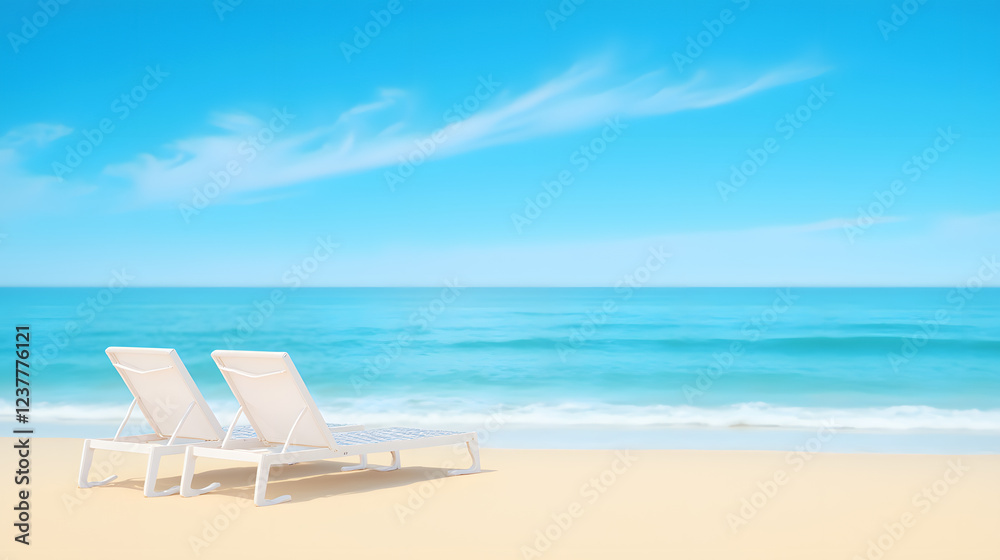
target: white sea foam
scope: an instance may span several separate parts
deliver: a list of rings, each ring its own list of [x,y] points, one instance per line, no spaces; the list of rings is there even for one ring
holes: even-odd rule
[[[517,428],[557,428],[583,426],[626,429],[683,427],[692,428],[734,428],[743,427],[805,429],[823,426],[845,429],[888,431],[937,430],[1000,431],[1000,409],[943,409],[926,406],[901,406],[858,408],[822,408],[777,406],[756,402],[714,407],[655,405],[643,406],[585,402],[539,403],[524,405],[504,405],[496,403],[477,403],[462,399],[435,398],[341,400],[325,401],[320,405],[327,422],[362,423],[368,426],[407,425],[422,427],[475,427],[489,423]],[[128,405],[79,405],[51,403],[33,403],[32,422],[79,424],[119,423]],[[210,403],[223,424],[228,424],[236,408],[235,402]],[[0,400],[0,415],[11,419],[14,414],[13,403]]]

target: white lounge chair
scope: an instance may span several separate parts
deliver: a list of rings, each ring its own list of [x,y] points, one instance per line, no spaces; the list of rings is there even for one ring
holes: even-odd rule
[[[125,417],[112,439],[85,439],[78,482],[81,489],[104,485],[116,479],[116,474],[99,481],[89,481],[88,477],[95,449],[147,454],[149,458],[143,492],[146,497],[166,496],[179,492],[179,485],[157,493],[155,487],[160,460],[163,456],[183,453],[188,447],[197,446],[202,447],[219,446],[226,434],[174,349],[109,347],[106,353],[134,397]],[[121,435],[136,405],[155,433],[127,436]],[[261,445],[261,441],[249,430],[238,435],[246,437],[229,444],[252,447]],[[364,427],[359,425],[333,425],[332,430],[354,431]]]
[[[197,457],[205,457],[253,463],[258,466],[253,502],[258,506],[274,505],[292,499],[288,494],[269,500],[265,496],[270,466],[336,458],[361,455],[361,465],[342,467],[346,471],[368,468],[366,453],[392,452],[393,464],[376,470],[394,470],[400,468],[400,450],[466,443],[473,462],[471,468],[448,471],[449,476],[480,472],[478,439],[476,433],[398,428],[337,432],[327,429],[322,416],[288,354],[280,352],[216,351],[212,356],[241,406],[236,418],[244,413],[264,444],[254,449],[234,449],[225,443],[219,448],[189,447],[186,452],[180,494],[186,497],[196,496],[220,487],[219,482],[200,489],[191,488]]]

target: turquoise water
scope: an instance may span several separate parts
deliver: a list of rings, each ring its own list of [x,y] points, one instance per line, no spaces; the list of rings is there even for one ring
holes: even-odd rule
[[[29,324],[32,332],[34,420],[69,430],[75,424],[116,423],[131,398],[103,352],[108,345],[175,347],[224,424],[237,406],[208,354],[218,348],[288,351],[328,420],[446,427],[497,424],[513,431],[593,428],[605,434],[638,430],[652,437],[658,429],[772,427],[806,430],[825,425],[857,430],[900,432],[948,430],[1000,434],[1000,290],[906,289],[593,289],[199,289],[129,288],[117,293],[96,288],[0,290],[0,304],[12,343],[15,324]],[[5,395],[0,410],[7,418],[14,405]]]

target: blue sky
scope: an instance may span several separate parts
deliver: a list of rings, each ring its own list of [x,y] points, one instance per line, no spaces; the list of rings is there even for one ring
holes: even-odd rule
[[[305,286],[439,286],[449,279],[480,286],[610,286],[642,267],[651,248],[671,255],[646,284],[669,286],[949,286],[963,283],[997,252],[1000,228],[998,183],[1000,52],[995,2],[931,2],[893,15],[893,2],[520,2],[245,3],[223,12],[212,2],[67,4],[49,16],[34,2],[9,2],[0,19],[2,73],[0,128],[0,286],[96,286],[124,268],[137,286],[282,286],[285,273],[323,249],[316,239],[333,239],[337,248],[305,278]]]

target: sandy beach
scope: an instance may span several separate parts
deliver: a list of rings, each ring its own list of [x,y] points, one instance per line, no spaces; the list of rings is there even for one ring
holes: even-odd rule
[[[403,470],[392,472],[338,472],[343,462],[302,463],[272,473],[268,496],[291,494],[290,503],[256,509],[250,500],[254,470],[240,464],[201,459],[195,486],[221,481],[220,490],[195,498],[143,498],[141,489],[145,466],[142,456],[97,453],[92,479],[102,470],[120,476],[107,486],[83,491],[75,485],[82,440],[42,438],[32,440],[30,474],[30,546],[4,544],[10,558],[218,558],[332,554],[371,558],[665,558],[715,559],[996,558],[1000,546],[1000,456],[881,455],[729,451],[596,451],[483,449],[484,473],[446,478],[443,471],[466,460],[448,447],[403,453]],[[181,459],[173,456],[162,463],[159,490],[179,482]],[[5,508],[11,517],[17,490],[12,477],[4,477]],[[4,470],[16,471],[12,453],[5,453]],[[8,520],[7,544],[17,534]],[[6,438],[2,444],[9,450],[17,441]],[[373,462],[387,463],[387,456],[372,456]]]

